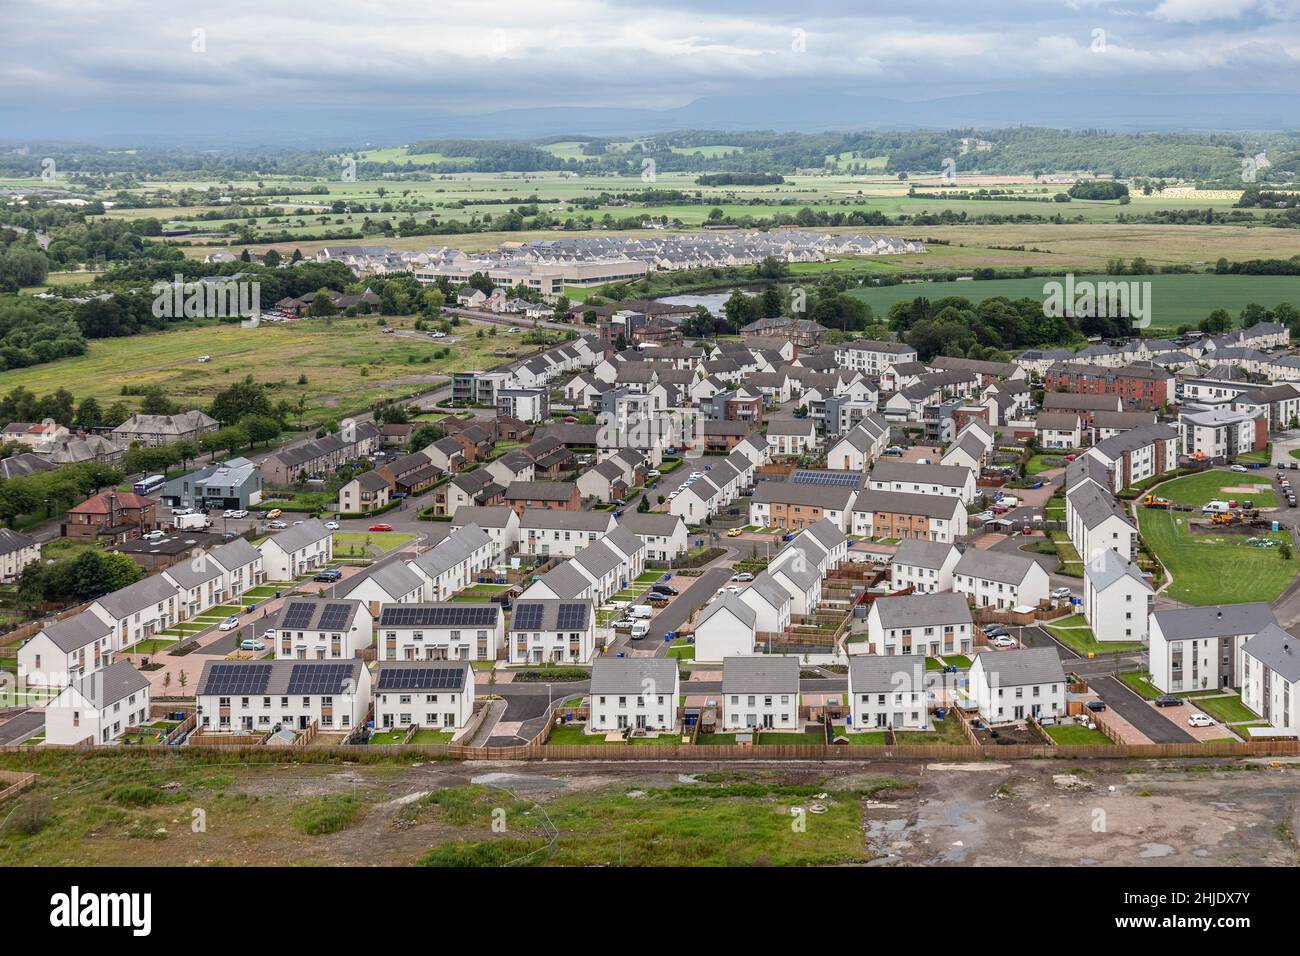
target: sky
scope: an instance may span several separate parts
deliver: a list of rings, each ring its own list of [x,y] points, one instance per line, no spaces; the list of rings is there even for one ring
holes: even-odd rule
[[[464,133],[480,121],[487,137],[496,111],[587,109],[672,112],[701,99],[753,103],[826,95],[882,97],[910,101],[995,94],[1164,95],[1190,102],[1202,95],[1300,94],[1300,0],[927,0],[909,3],[838,0],[521,0],[312,0],[307,4],[277,4],[259,0],[0,0],[0,136],[96,137],[172,136],[208,122],[290,133],[327,124],[334,131],[390,127]],[[789,129],[796,119],[782,114],[771,125]]]

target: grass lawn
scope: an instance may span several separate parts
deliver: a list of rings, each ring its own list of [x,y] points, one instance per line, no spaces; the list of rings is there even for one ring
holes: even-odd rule
[[[1178,503],[1200,506],[1213,499],[1251,499],[1256,507],[1275,507],[1279,502],[1267,472],[1260,470],[1243,474],[1235,472],[1209,471],[1176,479],[1161,485],[1158,494]],[[1257,491],[1224,491],[1223,488],[1239,488],[1253,485],[1263,486]]]
[[[1268,443],[1265,448],[1261,450],[1242,453],[1236,456],[1236,461],[1242,464],[1249,465],[1253,464],[1268,465],[1272,464],[1272,444]]]
[[[834,731],[835,737],[845,737],[850,744],[861,745],[884,745],[888,742],[884,731],[855,732],[849,732],[843,728],[835,727]]]
[[[1062,575],[1083,578],[1083,564],[1078,552],[1070,541],[1068,534],[1062,531],[1051,531],[1047,533],[1054,544],[1061,563],[1058,573]]]
[[[693,660],[695,655],[695,646],[687,644],[675,644],[668,649],[667,656],[681,660]]]
[[[452,731],[440,731],[429,728],[417,730],[411,741],[412,744],[427,745],[434,745],[449,744],[455,735]]]
[[[1077,614],[1062,619],[1050,625],[1044,625],[1052,635],[1072,649],[1081,654],[1123,653],[1140,650],[1143,646],[1141,642],[1103,642],[1096,640],[1083,615]]]
[[[1043,727],[1046,732],[1057,744],[1068,745],[1109,745],[1113,743],[1106,735],[1099,730],[1093,729],[1077,724],[1065,724]]]
[[[178,642],[174,640],[169,640],[154,638],[140,641],[124,649],[124,653],[149,654],[155,654],[165,648],[173,645]]]
[[[946,663],[952,666],[956,666],[962,669],[969,669],[972,663],[971,658],[961,655],[949,655],[942,658]]]
[[[1062,468],[1066,466],[1065,455],[1077,453],[1075,451],[1056,450],[1049,452],[1038,453],[1032,456],[1026,465],[1026,475],[1038,475],[1045,471]],[[1051,459],[1050,462],[1043,459]]]
[[[554,727],[551,731],[547,744],[556,745],[603,745],[607,743],[603,734],[585,734],[586,723],[572,723]]]
[[[736,735],[733,733],[713,733],[711,734],[701,733],[696,740],[696,745],[734,745],[736,741]]]
[[[776,732],[762,731],[759,736],[758,743],[765,745],[823,745],[825,741],[824,734],[820,732],[815,733],[797,732]]]
[[[1162,693],[1150,683],[1148,673],[1134,671],[1118,674],[1118,678],[1131,689],[1141,696],[1146,699],[1153,700]]]
[[[374,732],[369,739],[369,743],[377,745],[391,745],[400,744],[404,742],[407,730],[404,728],[400,729],[379,731]]]
[[[374,552],[370,546],[383,553],[387,553],[406,545],[415,538],[415,534],[400,532],[334,532],[334,552],[336,556],[360,557],[371,557]]]
[[[1247,535],[1221,533],[1192,534],[1188,530],[1188,515],[1182,513],[1151,509],[1139,509],[1139,529],[1148,547],[1169,570],[1173,579],[1166,592],[1172,599],[1199,606],[1225,603],[1268,602],[1277,597],[1295,577],[1298,567],[1296,555],[1284,561],[1279,548],[1260,548],[1247,545]],[[1260,535],[1290,541],[1289,534]]]
[[[1217,720],[1226,723],[1241,723],[1260,720],[1260,716],[1252,711],[1242,703],[1239,696],[1234,693],[1228,696],[1218,697],[1200,697],[1195,700],[1196,706]]]
[[[943,744],[968,745],[969,741],[960,725],[959,718],[949,713],[943,720],[937,722],[935,731],[897,731],[895,735],[896,741],[899,745]]]

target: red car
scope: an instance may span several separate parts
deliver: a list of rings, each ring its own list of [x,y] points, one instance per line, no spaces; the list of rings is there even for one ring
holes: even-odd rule
[[[380,523],[372,525],[368,528],[369,531],[374,532],[391,532],[394,528],[389,524]]]

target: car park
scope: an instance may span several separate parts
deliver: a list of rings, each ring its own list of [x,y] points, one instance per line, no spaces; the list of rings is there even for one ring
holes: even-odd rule
[[[1213,719],[1202,713],[1197,712],[1190,715],[1188,719],[1188,724],[1193,727],[1212,727],[1215,725]]]
[[[1183,700],[1178,697],[1170,695],[1161,695],[1156,698],[1154,702],[1156,707],[1174,707],[1183,705]]]
[[[234,630],[240,626],[240,622],[236,616],[232,615],[224,620],[219,626],[219,630],[224,631]]]

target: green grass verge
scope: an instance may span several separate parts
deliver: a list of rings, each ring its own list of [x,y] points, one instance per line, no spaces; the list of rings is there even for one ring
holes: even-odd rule
[[[1109,745],[1113,743],[1101,730],[1092,729],[1076,723],[1043,727],[1044,731],[1058,744],[1065,745]]]

